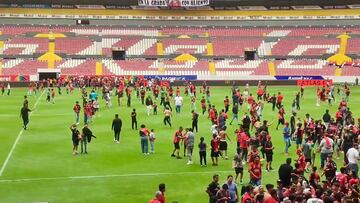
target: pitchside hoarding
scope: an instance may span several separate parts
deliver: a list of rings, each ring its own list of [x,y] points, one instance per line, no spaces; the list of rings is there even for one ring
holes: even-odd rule
[[[168,7],[190,7],[205,6],[209,5],[209,0],[138,0],[138,5],[141,6],[151,6]]]

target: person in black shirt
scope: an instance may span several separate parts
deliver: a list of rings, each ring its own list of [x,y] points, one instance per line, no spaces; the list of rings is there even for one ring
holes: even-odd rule
[[[118,144],[119,143],[119,139],[122,126],[122,121],[119,117],[118,114],[115,114],[115,118],[113,120],[112,125],[112,129],[114,132],[114,142]]]
[[[29,103],[26,95],[25,94],[24,99],[23,105],[26,105],[24,104],[28,105],[28,103]]]
[[[90,143],[92,137],[96,138],[93,134],[91,130],[89,129],[87,124],[85,124],[82,130],[80,143],[81,145],[81,153],[83,153],[88,154],[87,149],[87,143]]]
[[[78,148],[80,136],[80,132],[79,131],[76,127],[76,124],[74,124],[70,126],[70,129],[72,133],[73,150],[73,151],[74,152],[71,154],[76,155],[78,154]]]
[[[133,131],[135,126],[136,131],[138,129],[137,126],[137,116],[136,109],[133,109],[132,113],[131,114],[132,127]]]
[[[336,164],[332,159],[332,154],[329,154],[327,157],[327,163],[326,163],[324,171],[322,175],[325,175],[326,179],[328,182],[329,183],[333,183],[333,182],[335,179],[337,169],[337,165]]]
[[[276,97],[274,93],[273,95],[270,99],[272,106],[272,111],[276,110],[275,109],[276,103]]]
[[[193,128],[195,131],[195,128],[197,133],[198,131],[198,120],[199,114],[197,113],[193,110],[192,111],[192,130]]]
[[[286,187],[290,186],[291,182],[291,174],[293,170],[293,167],[291,165],[291,158],[287,158],[286,163],[282,164],[278,170],[279,178],[282,182],[284,187]]]
[[[300,95],[298,92],[295,97],[296,109],[299,110],[300,110]],[[302,90],[301,97],[303,97],[303,92]]]
[[[296,112],[293,112],[293,113],[290,119],[290,129],[291,137],[294,138],[294,136],[293,136],[295,132],[296,128],[296,121],[295,116],[296,118]]]
[[[267,120],[264,120],[262,126],[259,126],[261,127],[257,130],[260,132],[265,131],[268,135],[269,133],[268,127],[272,125],[273,121],[272,123],[271,121],[269,125]]]
[[[250,129],[251,120],[246,111],[245,114],[242,120],[243,124],[242,125],[244,130],[247,131]]]
[[[328,126],[331,120],[331,114],[330,116],[329,111],[327,108],[326,111],[323,116],[322,118],[326,127],[327,129],[328,127]]]
[[[213,174],[213,180],[208,186],[206,191],[209,196],[209,203],[216,203],[217,200],[216,195],[219,190],[220,190],[220,186],[218,182],[219,182],[219,177],[216,173],[214,176]]]
[[[29,112],[30,112],[32,111],[28,108],[28,104],[26,102],[26,104],[24,103],[22,108],[21,109],[20,116],[23,120],[23,127],[25,131],[27,128],[27,126],[29,122]]]

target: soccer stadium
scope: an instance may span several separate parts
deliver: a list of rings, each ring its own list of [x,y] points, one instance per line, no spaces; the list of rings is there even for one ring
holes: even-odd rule
[[[1,0],[0,8],[0,203],[62,202],[129,203],[275,203],[360,203],[359,173],[360,111],[357,106],[360,102],[360,3],[356,0],[279,0],[275,1],[263,0],[85,0]]]

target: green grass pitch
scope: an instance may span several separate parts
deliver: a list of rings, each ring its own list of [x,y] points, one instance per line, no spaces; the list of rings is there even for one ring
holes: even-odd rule
[[[163,118],[161,106],[157,116],[146,116],[146,110],[136,98],[134,91],[131,109],[125,106],[125,100],[120,108],[117,104],[114,96],[112,109],[104,109],[104,101],[100,100],[100,111],[89,126],[97,137],[88,146],[89,155],[72,156],[72,149],[71,134],[68,127],[74,122],[72,107],[75,101],[80,100],[80,94],[77,89],[72,95],[56,95],[55,104],[47,103],[45,99],[46,95],[29,97],[29,102],[31,109],[38,99],[38,104],[30,119],[29,129],[22,133],[0,178],[0,202],[35,202],[39,201],[58,202],[119,202],[144,203],[153,197],[159,183],[165,183],[167,188],[166,194],[167,202],[192,203],[198,203],[209,202],[205,189],[210,182],[214,173],[218,173],[220,177],[220,183],[224,183],[227,175],[234,174],[230,160],[220,160],[219,166],[200,167],[199,163],[198,148],[194,153],[194,165],[186,165],[187,159],[178,160],[170,157],[173,147],[172,141],[175,130],[180,126],[191,128],[190,98],[183,95],[185,103],[180,114],[172,117],[173,127],[164,127],[162,122]],[[2,166],[21,130],[22,122],[18,115],[27,89],[13,89],[11,96],[0,96],[0,166]],[[269,128],[275,145],[273,171],[268,173],[263,170],[262,184],[273,183],[278,179],[277,170],[280,164],[285,161],[284,146],[281,130],[275,131],[277,112],[272,112],[270,104],[266,104],[262,119],[275,120],[275,124]],[[145,124],[150,129],[155,129],[157,137],[155,145],[155,154],[147,156],[141,155],[138,131],[131,130],[130,115],[132,108],[137,108],[138,116],[138,125]],[[305,88],[305,94],[301,102],[302,109],[297,116],[304,118],[305,113],[309,113],[316,119],[321,117],[327,107],[334,116],[340,98],[337,94],[337,103],[331,107],[326,104],[316,107],[315,94],[316,88]],[[269,86],[268,91],[273,94],[281,91],[284,95],[284,101],[287,121],[290,116],[292,99],[299,88],[290,86]],[[226,94],[231,98],[230,87],[211,87],[211,101],[219,109],[223,107],[223,101]],[[199,133],[195,134],[196,146],[202,135],[209,145],[211,135],[210,130],[210,122],[205,115],[199,117]],[[114,144],[111,123],[115,113],[118,113],[123,121],[123,129],[121,133],[120,144]],[[360,88],[351,87],[350,107],[356,118],[359,114],[360,110],[357,106],[360,102]],[[236,149],[235,136],[233,132],[238,126],[234,124],[228,128],[228,132],[233,142],[229,144],[229,154],[231,158],[234,154]],[[248,182],[249,178],[246,165],[244,172],[244,183]],[[295,144],[290,149],[290,156],[295,158]],[[198,96],[197,107],[200,111],[200,100]],[[211,162],[208,151],[206,161]],[[316,163],[320,162],[318,153]],[[250,90],[255,94],[255,87]],[[342,162],[338,160],[338,167]]]

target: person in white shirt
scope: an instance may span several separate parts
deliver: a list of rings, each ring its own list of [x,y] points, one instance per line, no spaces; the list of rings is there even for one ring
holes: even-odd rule
[[[180,113],[183,99],[180,95],[177,95],[175,98],[175,103],[176,113]]]
[[[358,176],[359,167],[358,164],[360,159],[359,152],[359,145],[358,143],[354,143],[353,147],[348,150],[346,154],[346,156],[348,160],[348,169],[352,171]]]
[[[10,84],[9,82],[7,85],[7,94],[9,97],[11,89]]]

